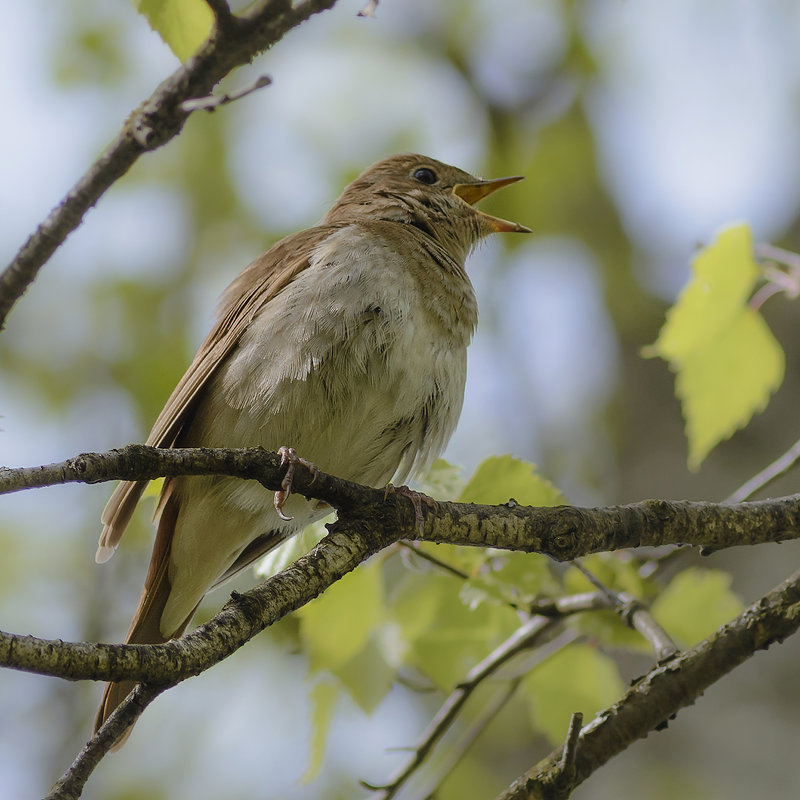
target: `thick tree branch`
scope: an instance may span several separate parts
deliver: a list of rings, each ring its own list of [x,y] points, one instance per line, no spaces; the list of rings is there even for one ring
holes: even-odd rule
[[[680,709],[693,703],[705,690],[756,652],[781,641],[800,627],[800,571],[749,607],[740,615],[704,641],[656,667],[634,684],[616,704],[602,712],[583,728],[575,748],[574,772],[567,786],[559,767],[562,751],[560,747],[511,785],[497,800],[562,800],[603,764],[651,731],[665,725]]]
[[[307,603],[364,560],[387,545],[387,541],[375,532],[364,527],[337,524],[330,526],[335,530],[323,539],[314,550],[262,584],[243,594],[234,593],[221,612],[205,624],[179,639],[156,645],[115,645],[66,642],[0,632],[0,665],[25,671],[73,680],[89,679],[147,681],[154,684],[173,684],[190,676],[199,674],[228,656],[265,628]]]
[[[219,662],[270,624],[308,602],[370,555],[403,538],[545,552],[560,560],[599,550],[682,541],[719,547],[783,539],[797,536],[800,496],[736,505],[648,501],[627,506],[594,509],[521,507],[513,501],[498,507],[439,502],[434,510],[424,506],[424,531],[418,531],[415,511],[408,499],[310,471],[301,465],[296,470],[293,490],[328,502],[338,510],[338,520],[315,550],[246,594],[236,594],[216,617],[183,638],[160,645],[73,644],[0,633],[0,665],[69,679],[138,680],[162,690]],[[755,651],[794,632],[800,623],[800,576],[795,576],[702,644],[662,664],[632,688],[621,701],[584,728],[569,757],[575,762],[573,788],[613,755],[660,724]],[[196,474],[226,474],[260,481],[268,490],[278,489],[284,472],[277,454],[262,450],[160,449],[136,445],[102,454],[84,454],[65,462],[37,468],[0,469],[0,493],[53,484]],[[564,797],[564,771],[558,772],[560,750],[511,787],[503,800],[520,797]],[[82,781],[108,746],[92,741],[74,765],[75,781]],[[491,668],[504,659],[506,650],[490,655]],[[472,671],[477,676],[487,665],[482,663]],[[104,727],[98,736],[110,736]]]
[[[184,104],[187,100],[205,97],[218,82],[235,68],[247,63],[280,40],[286,33],[316,13],[331,8],[338,0],[303,0],[294,4],[288,0],[259,0],[238,16],[228,13],[226,4],[215,0],[210,4],[215,13],[215,27],[206,43],[129,116],[119,134],[24,244],[14,259],[0,275],[0,331],[4,326],[8,313],[36,277],[39,270],[72,231],[80,225],[86,213],[115,181],[125,174],[142,154],[160,147],[178,134],[191,112]]]
[[[728,547],[782,541],[800,537],[800,495],[740,504],[655,500],[605,508],[555,507],[525,507],[511,501],[499,506],[438,502],[435,511],[423,503],[424,529],[418,530],[412,505],[406,497],[362,486],[299,466],[294,476],[293,491],[330,503],[339,513],[340,520],[355,519],[380,528],[380,534],[394,540],[411,539],[542,553],[564,562],[587,554],[635,547],[682,543],[699,545],[717,550]],[[260,449],[162,449],[133,445],[106,453],[86,453],[64,462],[33,468],[0,468],[0,494],[30,488],[72,482],[92,483],[113,480],[136,480],[189,474],[221,474],[257,480],[270,490],[279,490],[283,472],[277,455]]]

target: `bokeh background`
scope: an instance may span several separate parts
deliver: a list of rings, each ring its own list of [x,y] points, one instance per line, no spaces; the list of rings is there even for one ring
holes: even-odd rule
[[[787,350],[787,380],[765,413],[713,453],[698,474],[688,473],[680,413],[668,368],[639,354],[656,337],[665,310],[687,278],[691,253],[727,221],[748,220],[757,239],[800,249],[800,5],[790,0],[584,0],[383,0],[374,19],[357,18],[360,0],[343,0],[224,83],[233,89],[269,72],[274,85],[213,114],[194,114],[179,139],[141,161],[102,199],[13,311],[0,338],[0,462],[14,467],[48,462],[141,440],[211,322],[217,296],[240,269],[279,237],[318,221],[346,182],[375,160],[399,151],[420,151],[488,177],[523,173],[528,179],[487,202],[487,210],[533,227],[534,237],[494,237],[468,263],[481,306],[481,326],[471,349],[464,416],[445,456],[468,471],[488,455],[509,452],[535,462],[577,504],[624,502],[649,497],[721,499],[799,437],[797,308],[781,297],[769,301],[764,314]],[[103,763],[86,788],[86,798],[327,798],[356,796],[355,779],[384,779],[422,728],[435,700],[395,689],[371,719],[346,702],[339,708],[318,782],[300,785],[309,757],[310,715],[304,656],[269,632],[211,672],[176,688],[150,708],[124,749]],[[178,63],[129,3],[31,1],[5,5],[0,40],[3,120],[0,131],[0,250],[4,264],[114,135],[124,118]],[[576,793],[577,798],[789,798],[798,795],[799,642],[791,641],[745,665],[662,731],[633,746]],[[93,563],[99,513],[111,487],[70,486],[6,496],[0,504],[0,627],[46,637],[119,641],[138,596],[152,536],[147,513],[141,514],[115,559],[101,568]],[[86,739],[99,688],[5,672],[0,675],[0,797],[29,799],[45,792]],[[529,734],[523,715],[511,707],[496,722],[442,798],[492,796],[549,747]],[[750,602],[793,569],[800,548],[784,545],[717,554],[708,563],[733,571],[739,596]],[[769,489],[773,495],[795,491],[792,474]],[[225,591],[210,596],[206,614],[222,604]]]

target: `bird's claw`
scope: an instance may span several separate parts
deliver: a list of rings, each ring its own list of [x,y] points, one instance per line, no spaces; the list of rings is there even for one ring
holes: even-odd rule
[[[281,483],[281,489],[275,492],[274,499],[274,506],[279,518],[285,521],[290,521],[294,517],[284,514],[283,507],[291,493],[293,479],[296,466],[300,464],[306,467],[312,474],[312,483],[316,478],[318,471],[316,465],[298,456],[293,448],[285,446],[281,446],[278,451],[281,458],[281,466],[287,466],[286,472]]]
[[[408,498],[411,502],[415,512],[415,523],[418,531],[422,533],[424,526],[424,516],[422,510],[422,503],[425,503],[430,509],[437,509],[437,502],[432,498],[424,493],[415,491],[406,486],[395,487],[390,483],[385,488],[384,500],[390,494],[400,495]]]

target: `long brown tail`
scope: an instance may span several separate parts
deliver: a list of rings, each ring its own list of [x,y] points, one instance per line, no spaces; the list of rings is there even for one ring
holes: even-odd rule
[[[169,556],[173,533],[178,512],[178,503],[171,491],[161,511],[153,553],[141,597],[135,614],[125,640],[125,644],[158,644],[181,635],[189,624],[194,612],[169,636],[164,636],[160,629],[160,620],[171,590],[168,574]],[[98,730],[116,708],[136,686],[136,682],[125,681],[106,684],[99,708],[94,721],[94,733]],[[165,485],[165,492],[169,490]],[[126,740],[122,739],[120,745]]]

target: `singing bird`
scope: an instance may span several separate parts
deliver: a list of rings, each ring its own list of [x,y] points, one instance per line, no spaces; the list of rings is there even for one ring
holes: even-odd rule
[[[521,177],[484,180],[422,155],[398,155],[378,162],[349,184],[319,225],[284,238],[245,268],[224,293],[217,321],[156,420],[146,444],[161,447],[263,447],[273,451],[286,446],[328,473],[377,488],[391,480],[403,482],[429,464],[443,449],[455,427],[462,407],[466,373],[466,351],[477,322],[477,302],[465,268],[466,256],[483,237],[496,232],[529,232],[529,228],[488,215],[473,207],[476,202]],[[157,508],[157,535],[143,591],[125,643],[161,643],[184,633],[204,595],[313,521],[329,514],[329,507],[297,495],[276,499],[259,483],[221,476],[166,478]],[[106,506],[96,559],[100,564],[113,556],[147,481],[120,483]],[[96,731],[136,684],[107,683],[95,723]]]

